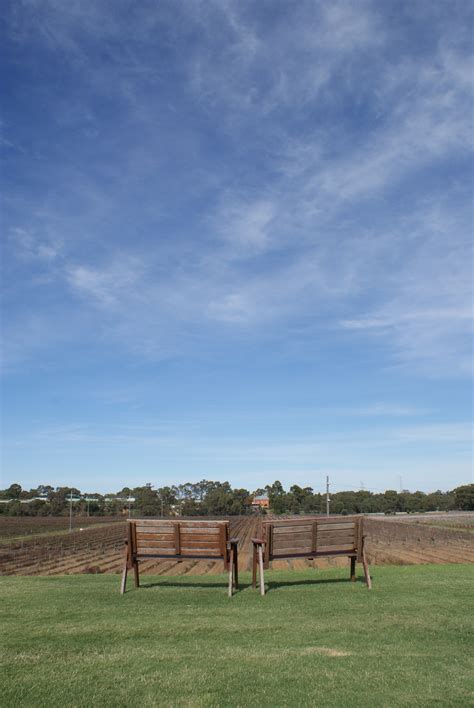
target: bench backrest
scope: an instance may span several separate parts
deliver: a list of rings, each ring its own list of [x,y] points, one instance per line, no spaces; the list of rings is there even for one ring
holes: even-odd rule
[[[356,554],[359,558],[361,552],[362,542],[363,522],[362,517],[303,517],[299,519],[266,521],[262,525],[263,538],[265,542],[265,561],[279,558],[304,556]]]
[[[174,557],[178,556],[204,558],[222,558],[226,560],[228,555],[229,521],[183,521],[148,519],[134,519],[128,521],[128,541],[134,555],[139,558],[154,557]]]

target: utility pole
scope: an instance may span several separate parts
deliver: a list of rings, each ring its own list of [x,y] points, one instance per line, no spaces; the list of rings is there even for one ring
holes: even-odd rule
[[[70,510],[69,529],[70,534],[72,531],[72,491],[71,489],[70,496]]]
[[[326,476],[326,514],[328,517],[330,512],[329,509],[330,505],[329,490],[329,476]]]
[[[129,495],[128,500],[128,518],[131,518],[131,498]]]
[[[161,516],[163,519],[163,499],[161,496]]]

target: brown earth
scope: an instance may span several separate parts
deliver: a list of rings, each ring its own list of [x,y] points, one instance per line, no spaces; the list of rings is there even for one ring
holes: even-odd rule
[[[51,533],[10,541],[4,539],[0,547],[0,575],[50,575],[84,573],[119,573],[122,567],[125,530],[125,522],[118,521],[69,533]],[[421,521],[412,517],[367,517],[365,522],[366,538],[369,561],[373,564],[461,563],[474,562],[474,537],[469,527],[474,518],[474,514],[464,517],[468,523],[455,521],[461,528],[447,528],[431,524],[424,516]],[[142,573],[158,575],[183,575],[217,574],[222,572],[222,562],[206,560],[186,560],[181,562],[164,560],[152,560],[141,563]],[[232,536],[239,538],[239,568],[250,571],[251,561],[250,546],[252,537],[258,534],[258,517],[235,517],[230,519]],[[304,560],[274,561],[272,567],[276,569],[347,566],[347,558],[328,557],[312,561]],[[451,514],[448,521],[454,522]]]

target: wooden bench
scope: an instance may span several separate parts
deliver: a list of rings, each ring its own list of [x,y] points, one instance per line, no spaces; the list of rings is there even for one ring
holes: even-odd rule
[[[371,581],[364,546],[363,517],[304,517],[297,519],[283,519],[262,522],[262,531],[261,538],[253,538],[253,587],[256,588],[257,574],[257,566],[259,567],[260,591],[261,595],[265,595],[264,576],[264,569],[268,569],[272,560],[305,558],[312,559],[324,556],[346,556],[350,558],[350,580],[355,581],[355,573],[356,561],[362,562],[367,586],[371,590]]]
[[[124,565],[121,584],[121,594],[125,593],[128,570],[134,569],[135,587],[139,587],[139,562],[154,558],[174,560],[193,559],[223,559],[225,570],[229,571],[229,583],[228,594],[232,597],[233,589],[238,587],[238,563],[237,546],[238,540],[229,538],[229,521],[184,521],[145,519],[128,520],[127,536]]]

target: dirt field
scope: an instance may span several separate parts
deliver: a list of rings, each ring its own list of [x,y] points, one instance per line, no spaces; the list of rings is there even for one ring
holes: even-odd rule
[[[105,519],[80,519],[81,529],[68,533],[68,519],[48,518],[36,519],[26,518],[0,519],[0,575],[50,575],[84,573],[118,573],[122,566],[125,521]],[[366,532],[369,561],[373,564],[390,564],[405,565],[425,563],[459,563],[474,562],[474,514],[450,514],[427,516],[427,515],[395,517],[374,516],[366,518]],[[163,560],[151,560],[141,563],[142,572],[158,575],[185,575],[217,574],[222,572],[222,563],[209,560],[188,560],[180,562]],[[239,538],[239,568],[249,571],[251,561],[250,540],[258,531],[258,517],[235,517],[230,519],[232,536]],[[323,568],[347,565],[347,559],[332,557],[311,561],[303,560],[275,561],[271,567],[282,570],[315,567]]]
[[[445,514],[399,516],[393,517],[369,517],[366,522],[366,529],[369,558],[373,563],[406,565],[424,563],[459,563],[474,562],[474,513],[457,514],[449,513]]]

